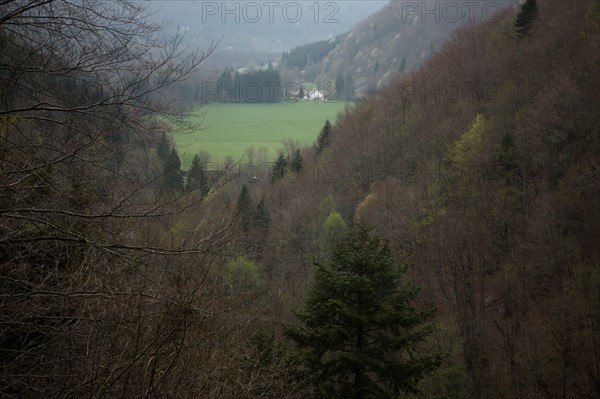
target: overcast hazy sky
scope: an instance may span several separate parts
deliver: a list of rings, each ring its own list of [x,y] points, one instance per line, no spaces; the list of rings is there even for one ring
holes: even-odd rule
[[[298,45],[326,39],[346,32],[363,19],[377,11],[389,1],[363,1],[344,0],[340,1],[286,1],[269,0],[247,1],[204,1],[182,0],[150,0],[150,10],[155,12],[154,17],[171,21],[170,32],[177,28],[186,33],[187,39],[201,47],[213,41],[221,40],[220,47],[225,48],[231,47],[267,51],[285,51]]]

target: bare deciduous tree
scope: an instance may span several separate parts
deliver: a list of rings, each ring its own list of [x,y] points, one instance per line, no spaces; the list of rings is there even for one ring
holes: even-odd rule
[[[15,0],[0,3],[0,397],[149,397],[163,393],[180,397],[199,397],[211,391],[215,354],[231,339],[221,312],[225,307],[218,299],[220,283],[210,270],[216,255],[233,233],[231,220],[206,220],[200,227],[181,215],[199,204],[199,196],[166,196],[157,189],[161,171],[154,149],[158,136],[183,115],[169,96],[169,86],[186,78],[211,53],[181,50],[179,37],[168,39],[159,36],[162,26],[149,20],[141,3],[124,1]]]

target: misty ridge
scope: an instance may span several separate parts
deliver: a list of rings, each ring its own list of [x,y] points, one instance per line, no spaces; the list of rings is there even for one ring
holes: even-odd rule
[[[168,1],[152,0],[149,7],[154,19],[169,21],[170,25],[167,31],[172,32],[178,29],[186,35],[186,41],[202,46],[218,41],[224,49],[241,49],[280,52],[302,44],[332,38],[348,31],[356,24],[385,5],[388,1],[300,1],[296,2],[284,1]]]
[[[151,2],[152,19],[171,21],[168,31],[182,34],[186,46],[208,48],[217,44],[213,54],[205,61],[203,71],[216,70],[220,73],[228,68],[247,72],[274,64],[282,75],[283,97],[287,97],[283,87],[292,85],[297,86],[305,82],[315,82],[322,87],[336,85],[342,94],[339,98],[354,99],[381,87],[395,76],[415,70],[431,57],[456,30],[469,24],[485,20],[506,9],[516,10],[519,2],[512,0],[478,2],[401,1],[279,2],[215,2],[205,1]],[[217,77],[208,72],[195,79],[207,87],[216,82]],[[200,101],[207,96],[195,95],[191,101]]]

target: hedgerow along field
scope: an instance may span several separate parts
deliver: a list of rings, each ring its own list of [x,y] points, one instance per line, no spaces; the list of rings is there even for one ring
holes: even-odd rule
[[[187,133],[174,134],[174,139],[183,164],[184,170],[188,168],[193,156],[201,151],[209,154],[211,162],[222,163],[230,156],[235,161],[241,160],[247,148],[252,147],[257,151],[262,147],[267,149],[268,160],[274,160],[283,146],[282,142],[288,140],[298,143],[302,146],[314,143],[327,118],[333,124],[338,113],[353,104],[346,102],[322,102],[301,100],[296,102],[284,102],[271,104],[213,103],[205,105],[192,116],[190,122],[195,123],[200,122],[202,129]]]

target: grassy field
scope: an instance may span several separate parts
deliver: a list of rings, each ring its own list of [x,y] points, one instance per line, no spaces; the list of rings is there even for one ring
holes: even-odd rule
[[[247,148],[252,147],[257,151],[265,147],[269,158],[274,159],[284,140],[291,140],[302,145],[313,144],[327,118],[334,124],[337,114],[349,103],[339,102],[321,102],[299,101],[295,103],[287,102],[272,104],[229,104],[215,103],[204,106],[195,117],[201,121],[202,129],[191,133],[175,134],[174,138],[185,169],[188,167],[192,157],[199,152],[204,151],[210,154],[212,162],[223,162],[229,155],[236,161],[241,158]]]

